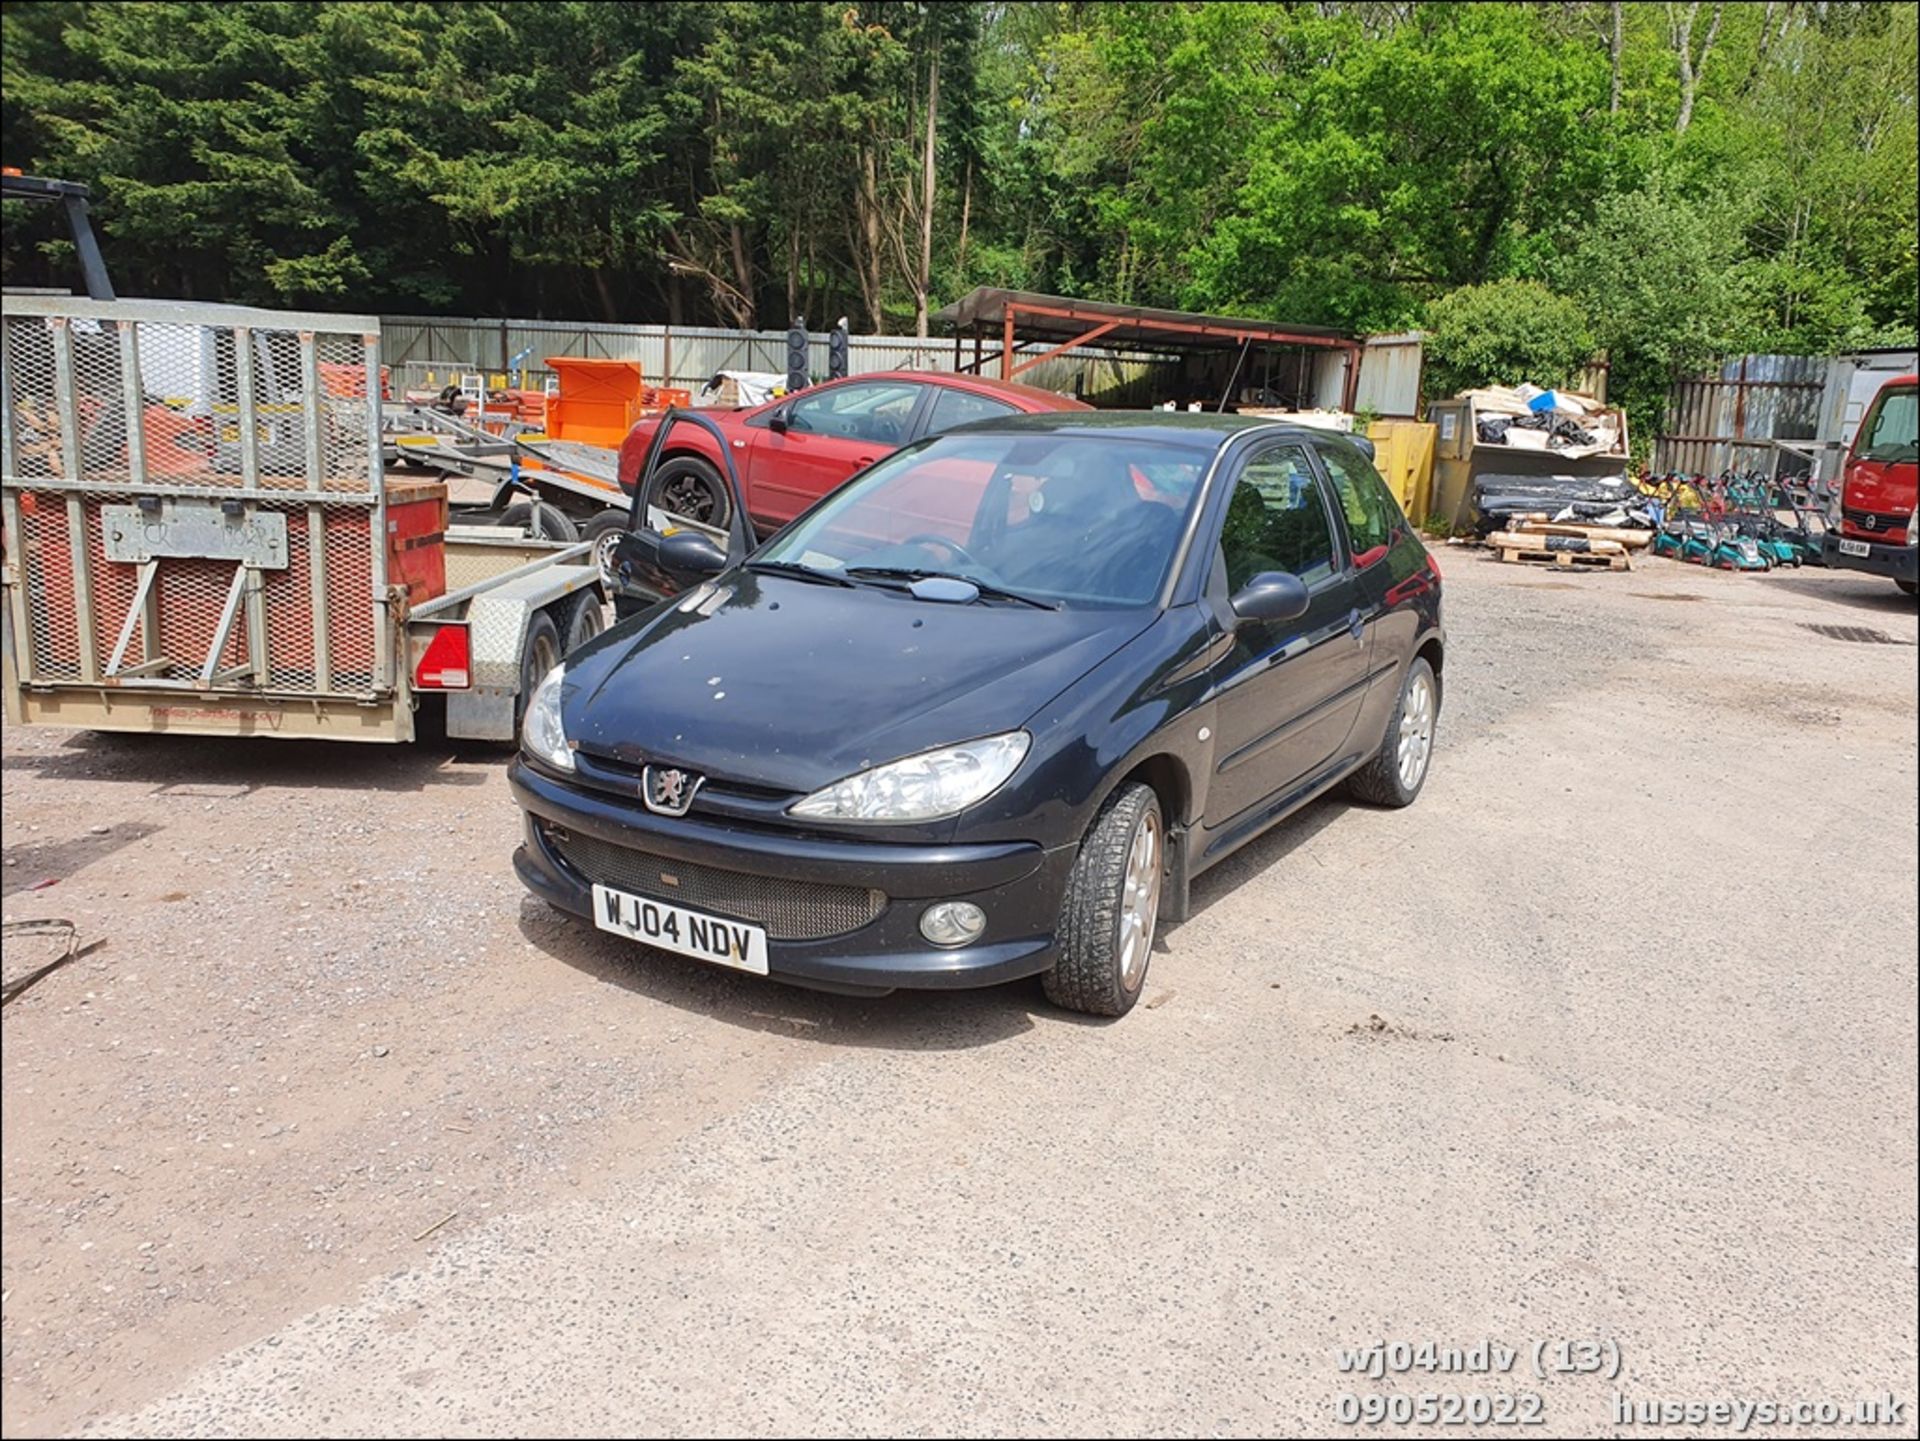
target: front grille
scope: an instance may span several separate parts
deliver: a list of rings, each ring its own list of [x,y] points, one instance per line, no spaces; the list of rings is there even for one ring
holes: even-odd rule
[[[848,933],[874,920],[886,906],[887,896],[876,890],[772,877],[685,862],[549,827],[547,838],[566,863],[585,879],[648,898],[710,912],[764,927],[770,938],[781,940],[820,940]]]
[[[1895,515],[1843,507],[1842,516],[1847,523],[1863,530],[1904,539],[1909,519],[1909,515]]]

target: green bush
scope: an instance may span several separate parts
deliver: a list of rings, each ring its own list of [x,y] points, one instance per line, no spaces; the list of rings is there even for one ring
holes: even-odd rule
[[[1594,353],[1594,337],[1581,304],[1531,280],[1502,280],[1487,284],[1460,287],[1429,305],[1425,349],[1427,376],[1422,388],[1430,398],[1442,398],[1468,388],[1529,382],[1548,388],[1568,384]]]

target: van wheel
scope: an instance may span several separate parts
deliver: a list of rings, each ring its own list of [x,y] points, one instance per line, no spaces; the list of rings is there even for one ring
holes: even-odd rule
[[[705,526],[724,528],[730,523],[730,506],[725,484],[718,470],[705,460],[691,456],[681,456],[658,464],[648,487],[641,514],[647,505]]]
[[[524,530],[533,538],[574,543],[580,538],[578,528],[572,520],[557,508],[544,502],[520,501],[508,506],[501,514],[501,525]]]
[[[1058,935],[1059,957],[1053,969],[1043,976],[1044,993],[1058,1006],[1092,1015],[1119,1017],[1129,1012],[1144,988],[1155,933],[1165,867],[1164,825],[1155,791],[1141,783],[1129,783],[1107,802],[1086,835],[1068,882]]]
[[[523,644],[520,667],[520,685],[514,708],[514,726],[516,738],[528,702],[534,690],[551,669],[561,661],[564,653],[561,632],[553,617],[542,609],[530,618]]]
[[[1427,659],[1416,657],[1408,667],[1397,704],[1388,719],[1382,741],[1373,758],[1348,779],[1349,793],[1363,802],[1394,808],[1410,805],[1420,792],[1429,769],[1440,701],[1439,683]]]
[[[570,608],[563,636],[564,653],[568,655],[602,632],[604,626],[602,601],[597,590],[589,588],[581,593]]]

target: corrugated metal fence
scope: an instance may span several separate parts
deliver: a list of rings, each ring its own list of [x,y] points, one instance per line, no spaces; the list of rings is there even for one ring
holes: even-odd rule
[[[637,360],[650,383],[696,391],[721,369],[785,373],[786,331],[745,332],[720,328],[457,318],[382,317],[383,354],[398,388],[452,383],[464,371],[508,376],[510,383],[538,388],[551,373],[542,363],[548,355]],[[1020,381],[1050,390],[1079,393],[1108,407],[1147,403],[1157,375],[1172,374],[1171,362],[1153,357],[1084,347],[1022,373]],[[850,335],[848,368],[853,375],[888,370],[954,370],[956,349],[951,338]],[[815,375],[826,374],[826,333],[812,334]],[[989,351],[984,373],[998,375],[996,347]],[[961,365],[972,362],[971,350],[961,353]]]
[[[1663,432],[1656,439],[1651,463],[1654,471],[1714,475],[1730,470],[1769,469],[1773,440],[1811,440],[1817,435],[1821,397],[1830,362],[1826,357],[1787,355],[1749,355],[1727,359],[1714,374],[1680,381],[1670,389]]]

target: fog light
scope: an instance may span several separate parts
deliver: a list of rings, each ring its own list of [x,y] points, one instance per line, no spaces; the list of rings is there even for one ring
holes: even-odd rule
[[[940,902],[928,907],[922,914],[919,927],[923,936],[931,943],[945,947],[963,945],[977,938],[984,928],[986,919],[983,909],[969,902]]]

